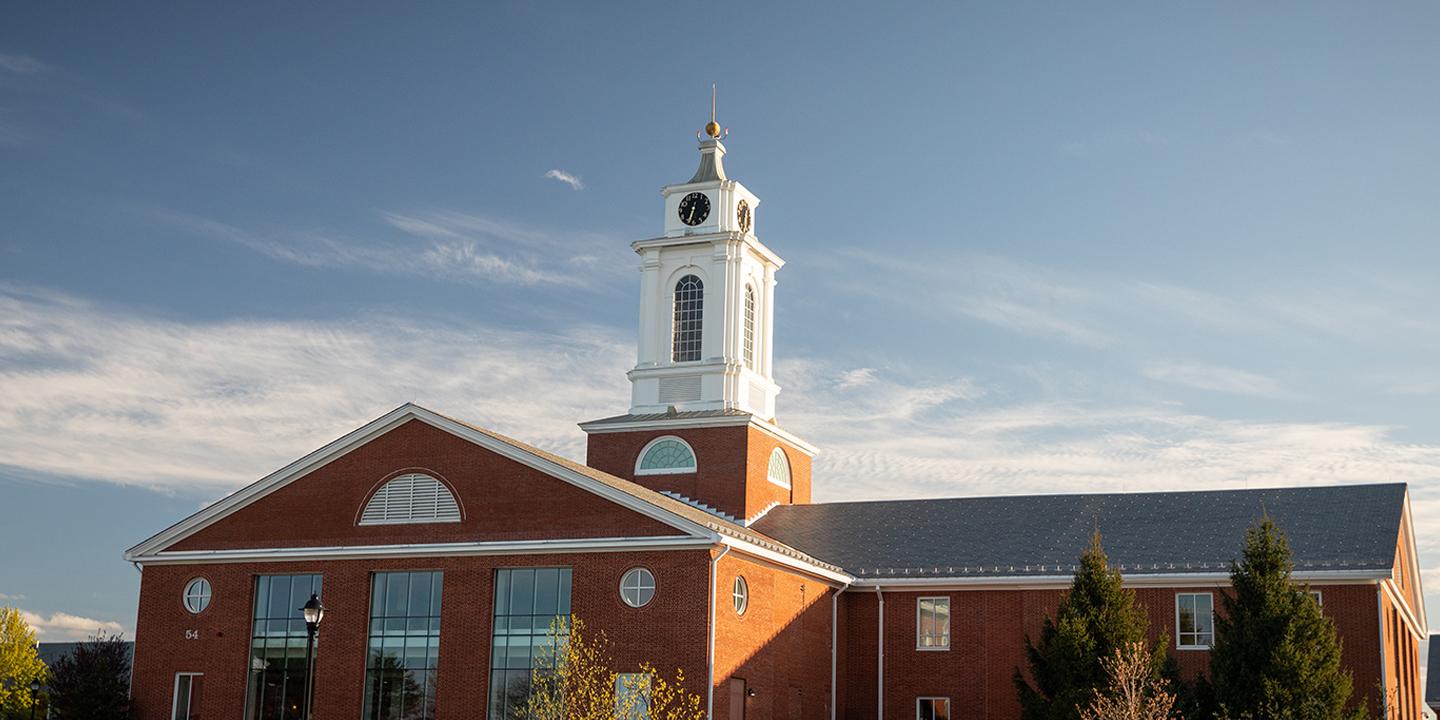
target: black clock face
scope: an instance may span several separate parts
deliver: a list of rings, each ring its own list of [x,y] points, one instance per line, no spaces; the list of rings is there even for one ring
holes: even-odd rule
[[[679,217],[686,225],[695,226],[700,224],[706,220],[710,211],[710,201],[705,194],[698,192],[691,192],[681,200],[678,211]]]
[[[745,199],[741,199],[738,203],[737,208],[737,220],[739,228],[743,232],[749,232],[751,225],[751,211],[750,207]]]

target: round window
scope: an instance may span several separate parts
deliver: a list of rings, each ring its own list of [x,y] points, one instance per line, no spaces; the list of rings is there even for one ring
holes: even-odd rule
[[[191,580],[186,586],[183,599],[185,608],[193,614],[198,614],[207,608],[211,600],[212,592],[210,583],[204,577]]]
[[[655,595],[655,579],[653,575],[648,569],[638,567],[628,570],[622,577],[620,587],[620,594],[623,601],[630,607],[638,608],[647,605]]]
[[[743,577],[737,575],[734,580],[732,595],[735,610],[738,615],[744,615],[748,606],[748,585],[746,581]]]

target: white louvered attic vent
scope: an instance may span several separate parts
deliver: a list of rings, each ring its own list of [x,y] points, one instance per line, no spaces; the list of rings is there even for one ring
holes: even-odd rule
[[[659,379],[658,400],[663,403],[670,403],[690,401],[698,401],[701,396],[701,378],[697,375],[687,375],[684,376],[663,377]]]
[[[424,474],[412,473],[396,477],[389,481],[376,492],[364,509],[359,525],[403,524],[441,522],[459,522],[461,517],[457,502],[447,487],[435,478]]]

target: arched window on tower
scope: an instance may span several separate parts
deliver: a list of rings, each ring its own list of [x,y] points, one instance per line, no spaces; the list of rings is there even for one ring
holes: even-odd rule
[[[703,284],[700,278],[694,275],[686,275],[677,282],[674,292],[674,310],[672,360],[676,362],[699,361],[701,357],[703,297]]]
[[[693,449],[683,440],[674,436],[664,436],[653,440],[642,449],[637,460],[635,474],[640,475],[691,473],[696,472],[697,463]]]
[[[744,308],[744,335],[743,342],[744,362],[745,366],[753,370],[756,366],[755,357],[755,322],[756,304],[753,286],[747,285],[745,289]]]

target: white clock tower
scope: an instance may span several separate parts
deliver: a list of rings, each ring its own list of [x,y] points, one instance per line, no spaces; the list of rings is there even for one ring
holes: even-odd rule
[[[663,236],[631,243],[641,258],[641,300],[637,365],[627,374],[632,383],[631,414],[702,410],[744,411],[766,421],[775,418],[775,398],[779,390],[772,377],[772,339],[775,274],[784,261],[756,237],[756,211],[760,199],[724,172],[722,132],[712,118],[699,145],[699,168],[687,182],[662,187],[665,217]]]

